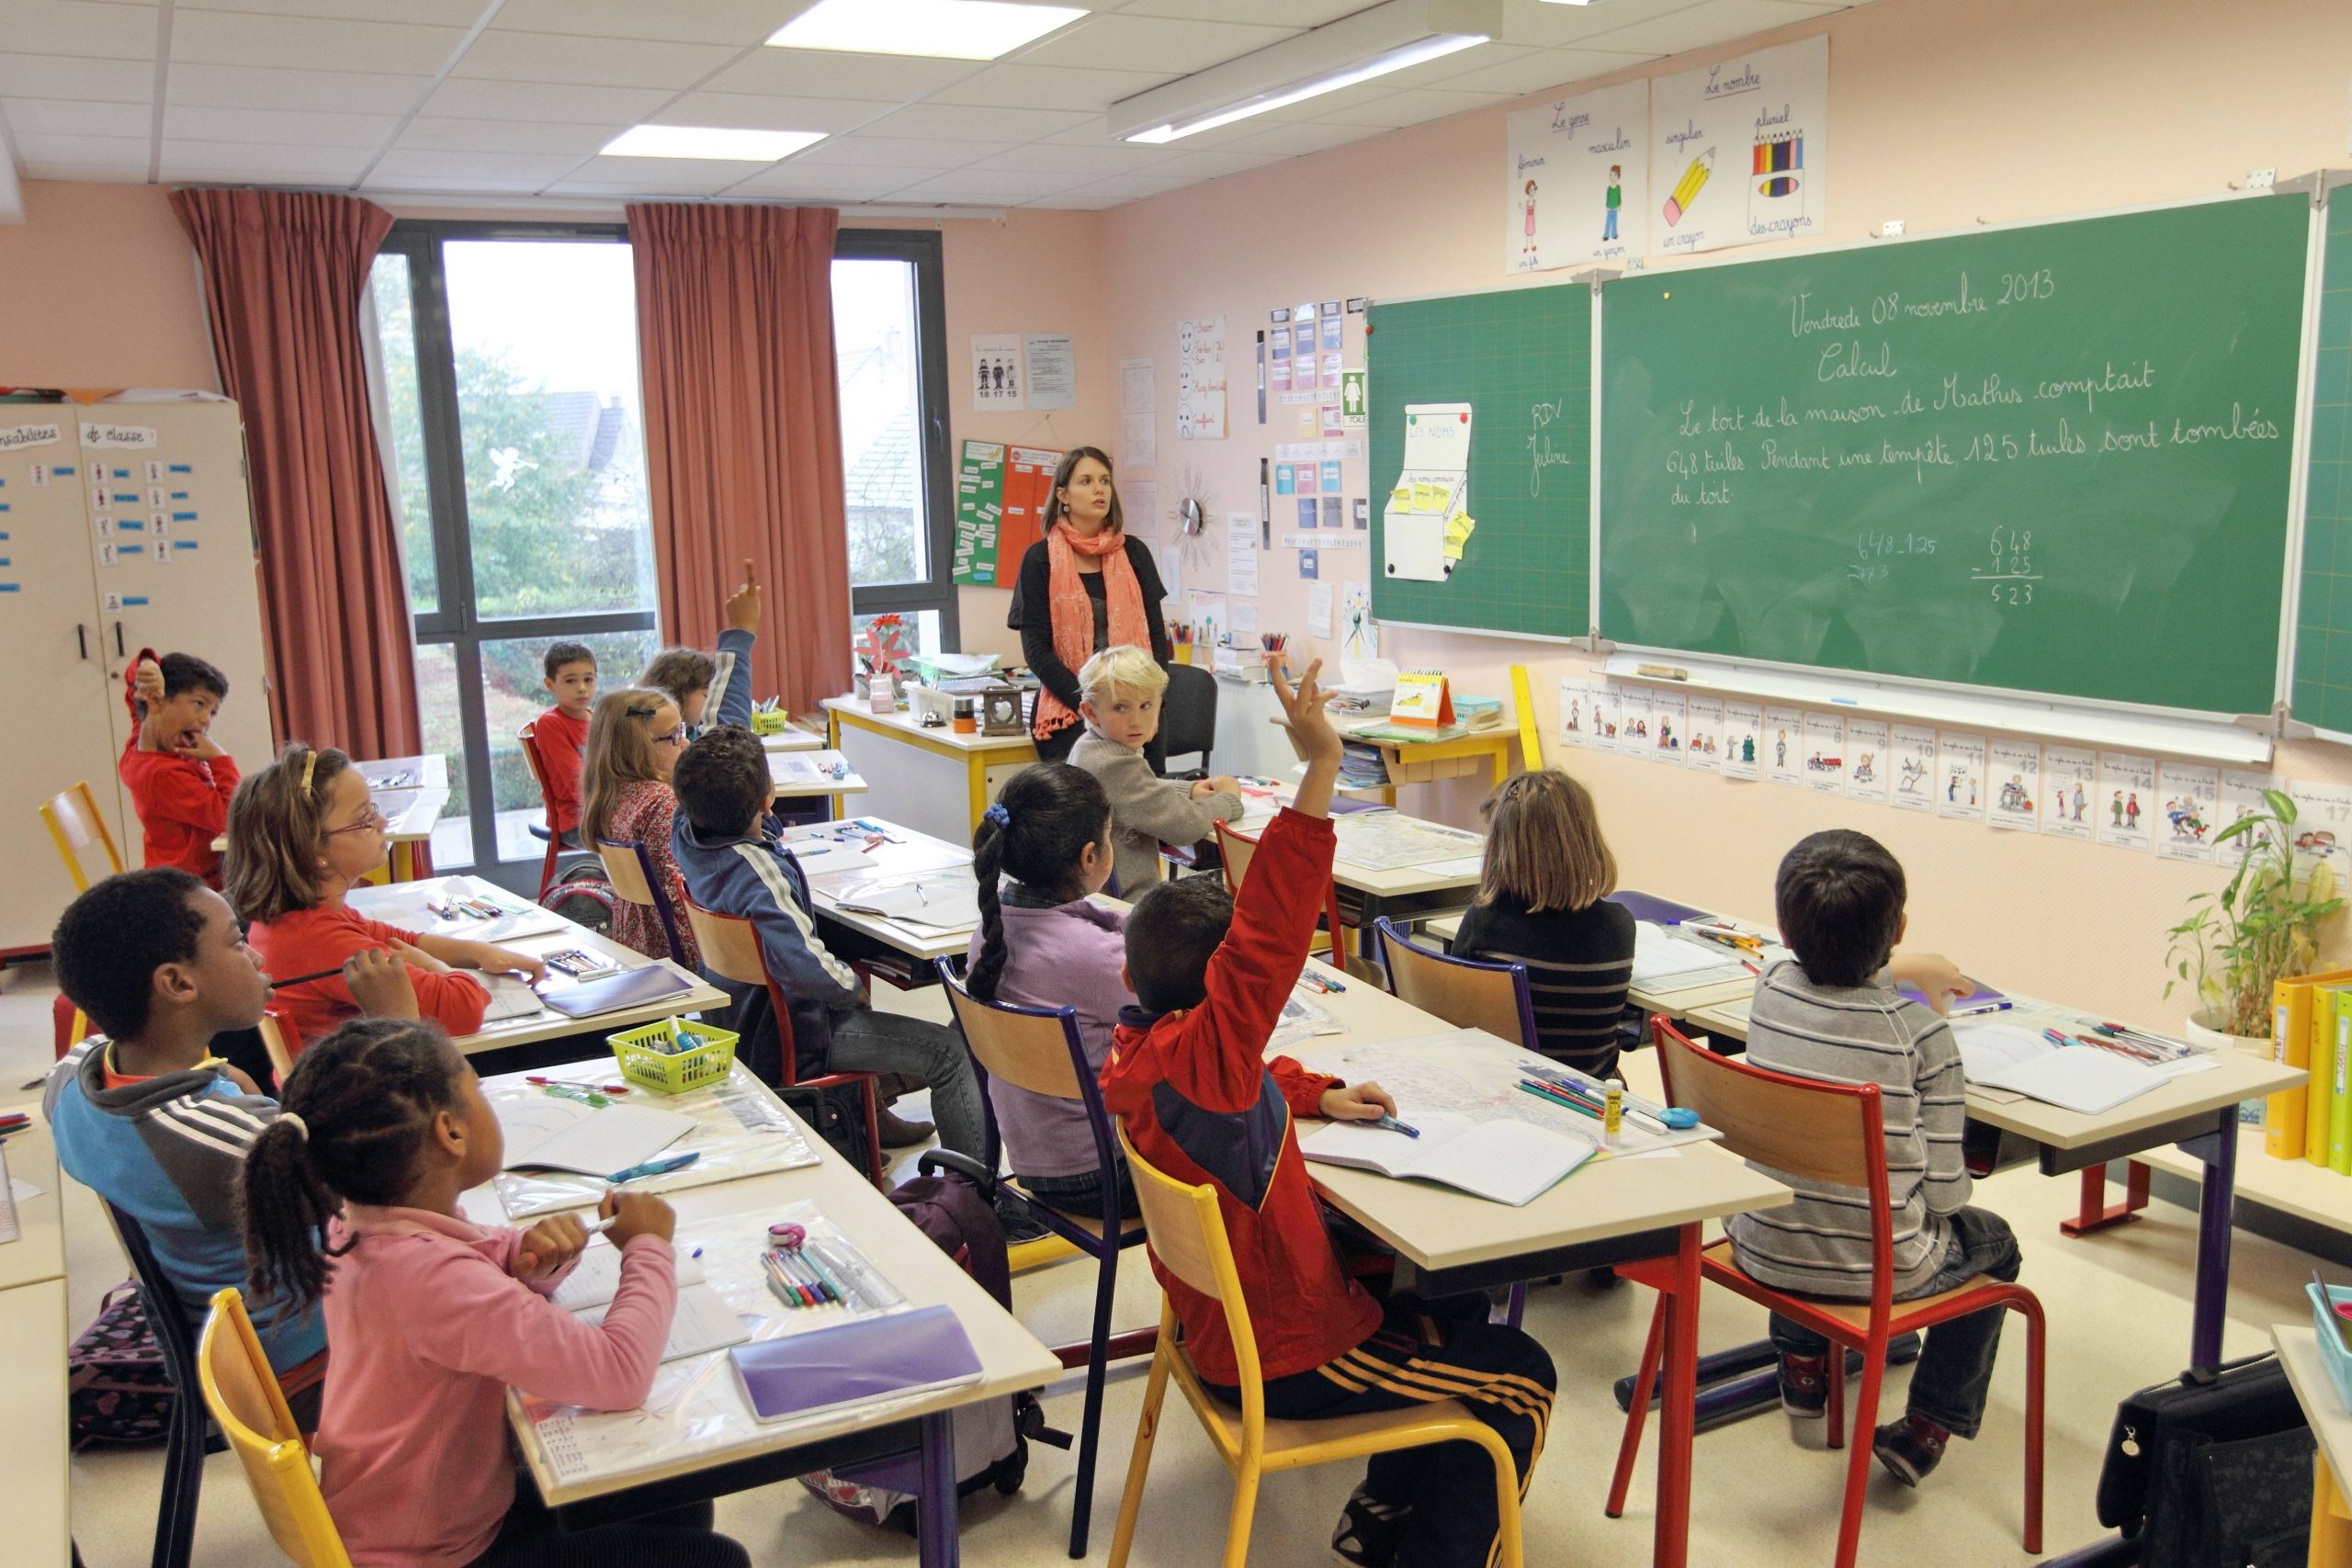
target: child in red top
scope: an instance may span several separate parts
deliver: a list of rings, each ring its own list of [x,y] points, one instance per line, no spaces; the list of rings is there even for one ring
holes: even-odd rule
[[[142,828],[144,867],[177,866],[220,887],[220,856],[211,846],[225,827],[229,805],[241,778],[232,759],[209,739],[209,726],[228,694],[227,679],[216,667],[193,655],[175,652],[158,657],[152,649],[141,649],[126,680],[126,699],[136,730],[119,761],[119,773],[131,797]]]
[[[412,932],[365,919],[346,905],[346,895],[388,858],[384,816],[374,807],[366,777],[343,752],[294,743],[240,788],[229,816],[224,890],[273,976],[294,977],[340,967],[354,955],[373,949],[388,951],[406,963],[421,1016],[437,1022],[452,1035],[470,1034],[481,1027],[489,1000],[487,987],[467,970],[521,972],[536,982],[546,976],[539,959],[486,943]],[[342,974],[280,987],[274,1004],[309,1043],[363,1011]]]
[[[556,703],[534,721],[533,739],[546,779],[545,792],[556,829],[568,846],[578,847],[576,832],[582,813],[581,762],[597,692],[598,669],[594,651],[577,641],[559,641],[549,646],[544,657],[545,685]]]
[[[1515,1457],[1522,1495],[1547,1424],[1555,1377],[1547,1353],[1521,1331],[1487,1323],[1483,1295],[1430,1303],[1402,1295],[1382,1304],[1343,1273],[1327,1234],[1292,1122],[1296,1115],[1374,1121],[1396,1108],[1376,1083],[1348,1086],[1263,1051],[1306,958],[1336,841],[1327,815],[1342,750],[1311,666],[1294,692],[1272,658],[1273,686],[1309,761],[1294,803],[1264,831],[1238,903],[1211,877],[1158,885],[1137,903],[1126,924],[1125,977],[1139,1002],[1122,1021],[1102,1075],[1106,1101],[1141,1156],[1175,1179],[1214,1185],[1256,1335],[1268,1416],[1287,1419],[1333,1418],[1456,1397],[1503,1437]],[[1374,1457],[1335,1531],[1333,1550],[1358,1564],[1485,1568],[1498,1528],[1493,1478],[1483,1450],[1464,1442]],[[1238,1404],[1237,1361],[1219,1305],[1157,1266],[1198,1374],[1221,1399]]]

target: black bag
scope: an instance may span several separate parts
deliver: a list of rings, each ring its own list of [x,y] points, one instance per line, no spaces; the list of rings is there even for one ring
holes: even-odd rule
[[[170,1436],[176,1392],[135,1280],[117,1286],[107,1294],[96,1319],[76,1339],[69,1350],[69,1440],[75,1452],[96,1446],[135,1446],[162,1443]]]
[[[2268,1353],[2189,1372],[2132,1395],[2119,1405],[2096,1495],[2099,1522],[2140,1538],[2142,1568],[2244,1568],[2300,1562],[2309,1527],[2313,1438],[2276,1354]]]
[[[867,1130],[862,1085],[852,1083],[824,1087],[778,1086],[775,1090],[793,1111],[856,1169],[863,1173],[869,1169]],[[756,1074],[761,1070],[757,1065],[748,1064]]]

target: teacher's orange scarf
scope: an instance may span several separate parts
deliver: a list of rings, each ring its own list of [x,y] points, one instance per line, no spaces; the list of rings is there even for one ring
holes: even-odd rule
[[[1049,565],[1049,608],[1053,647],[1057,657],[1075,673],[1094,654],[1092,610],[1076,562],[1080,554],[1102,561],[1109,647],[1134,645],[1153,652],[1140,583],[1125,550],[1124,532],[1106,529],[1090,538],[1079,536],[1067,523],[1057,522],[1046,536]],[[1036,701],[1033,734],[1042,739],[1077,722],[1080,716],[1049,689],[1042,689]]]

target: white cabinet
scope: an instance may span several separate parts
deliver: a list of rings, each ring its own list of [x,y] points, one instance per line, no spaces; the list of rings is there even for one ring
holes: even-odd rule
[[[244,767],[258,767],[272,756],[254,549],[240,413],[233,403],[0,404],[0,665],[14,677],[9,723],[0,738],[0,956],[42,947],[73,888],[36,812],[41,801],[86,780],[130,866],[141,863],[141,835],[134,812],[117,778],[116,761],[132,731],[121,695],[125,666],[142,646],[196,653],[221,669],[232,689],[211,736]]]

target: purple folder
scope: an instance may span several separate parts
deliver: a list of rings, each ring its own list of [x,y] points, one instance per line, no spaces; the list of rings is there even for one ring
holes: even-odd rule
[[[572,986],[553,987],[541,994],[546,1007],[572,1019],[585,1018],[689,992],[691,986],[662,964],[650,964]]]
[[[1953,1000],[1949,1014],[1954,1017],[2008,1010],[2009,1002],[2006,994],[1977,981],[1974,991]],[[1925,994],[1908,983],[1900,983],[1897,988],[1905,998],[1926,1005],[1931,1005]]]
[[[1628,909],[1636,919],[1664,925],[1674,925],[1690,919],[1707,915],[1709,911],[1637,891],[1622,889],[1607,896],[1609,900]]]
[[[756,1416],[765,1422],[786,1420],[893,1395],[978,1381],[982,1367],[951,1308],[934,1305],[733,1347],[729,1354]]]

